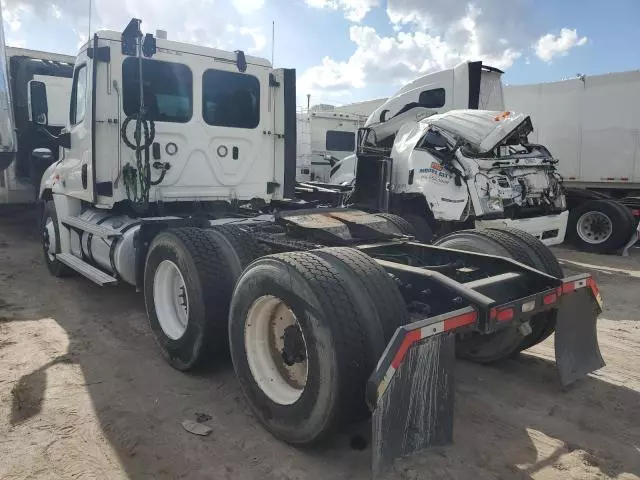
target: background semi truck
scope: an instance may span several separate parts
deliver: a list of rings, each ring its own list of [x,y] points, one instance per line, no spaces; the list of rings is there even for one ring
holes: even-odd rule
[[[415,229],[395,215],[326,206],[320,197],[308,202],[295,197],[296,149],[295,70],[273,68],[266,59],[141,34],[140,21],[134,18],[122,32],[99,31],[79,50],[74,68],[68,121],[54,141],[65,153],[45,171],[39,191],[43,261],[56,278],[79,273],[99,285],[129,284],[143,293],[151,331],[165,360],[177,370],[190,370],[230,350],[236,377],[255,416],[277,438],[297,446],[314,443],[346,424],[372,416],[373,472],[378,473],[400,456],[452,440],[454,384],[451,380],[455,355],[480,363],[494,362],[539,343],[555,332],[556,360],[561,380],[569,384],[604,365],[597,343],[596,326],[602,300],[589,274],[566,278],[553,254],[538,240],[519,230],[502,228],[460,231],[438,240],[435,247],[415,242]],[[47,127],[48,95],[44,82],[30,82],[30,117],[35,128]],[[359,169],[373,173],[383,165],[376,154],[360,158]]]
[[[427,241],[457,229],[472,227],[511,226],[527,231],[550,246],[564,242],[568,214],[555,159],[543,145],[532,145],[529,136],[533,127],[527,115],[501,111],[504,104],[501,79],[502,71],[478,62],[464,62],[454,68],[423,76],[407,85],[377,108],[369,116],[362,132],[368,149],[376,148],[391,157],[388,211],[401,215],[418,230],[421,240]],[[331,184],[348,185],[356,180],[358,158],[354,155],[346,158],[331,169]],[[422,139],[429,131],[439,138],[439,146]],[[380,187],[362,179],[372,189],[371,194],[375,198]],[[496,142],[480,147],[483,141],[491,143],[492,138]]]
[[[71,85],[74,57],[55,53],[2,46],[5,55],[3,63],[8,80],[0,92],[8,101],[8,107],[2,111],[2,124],[10,127],[15,140],[15,150],[2,161],[0,175],[0,205],[30,204],[36,200],[42,174],[51,163],[58,159],[59,151],[55,142],[49,135],[57,136],[66,124]],[[29,84],[31,80],[41,81],[45,86],[50,101],[46,130],[36,128],[30,121],[28,105]],[[47,152],[37,150],[45,147]]]
[[[640,217],[640,70],[589,76],[582,75],[573,79],[541,84],[508,86],[504,90],[505,108],[530,113],[535,128],[531,140],[546,145],[559,160],[558,169],[562,176],[571,213],[568,228],[568,239],[582,249],[598,252],[614,252],[628,241]],[[621,203],[626,209],[619,208]]]

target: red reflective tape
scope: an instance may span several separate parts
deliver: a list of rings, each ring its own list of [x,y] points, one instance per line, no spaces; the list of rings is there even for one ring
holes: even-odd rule
[[[467,313],[444,320],[444,325],[443,330],[448,331],[454,329],[474,323],[477,319],[477,313],[478,312],[475,311]]]
[[[575,282],[569,282],[563,284],[562,289],[563,294],[572,293],[575,289]]]
[[[632,209],[631,211],[633,216],[640,216],[640,209]]]
[[[555,292],[547,295],[543,298],[543,302],[545,305],[549,305],[556,302],[557,300],[557,296]]]
[[[417,329],[412,331],[407,334],[395,355],[393,359],[391,364],[394,369],[398,368],[402,362],[408,350],[412,344],[421,339],[421,329]]]
[[[514,317],[514,312],[513,308],[505,308],[500,310],[499,309],[497,316],[497,321],[502,322],[511,321]]]
[[[597,297],[599,293],[599,289],[595,281],[592,277],[589,277],[587,280],[587,284],[591,289],[595,297],[596,296]]]

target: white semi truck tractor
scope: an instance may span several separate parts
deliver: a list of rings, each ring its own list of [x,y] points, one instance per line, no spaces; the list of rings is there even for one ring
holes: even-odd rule
[[[127,284],[143,293],[149,324],[161,354],[174,369],[192,370],[229,350],[238,382],[257,418],[276,438],[294,445],[308,445],[355,421],[373,415],[372,472],[377,476],[398,457],[452,440],[454,387],[451,376],[455,355],[483,363],[492,362],[533,346],[555,332],[556,360],[561,380],[568,384],[603,366],[596,335],[596,321],[601,309],[598,288],[589,274],[565,278],[553,254],[536,238],[514,229],[466,230],[440,239],[435,247],[416,242],[413,228],[397,216],[346,208],[327,208],[320,197],[308,201],[295,197],[296,147],[295,70],[273,68],[266,59],[142,35],[139,20],[133,19],[123,32],[99,31],[78,52],[74,67],[68,123],[56,140],[64,153],[45,173],[39,190],[43,258],[50,273],[58,278],[77,273],[100,285]],[[48,98],[44,84],[33,80],[30,86],[30,110],[34,125],[47,126]]]

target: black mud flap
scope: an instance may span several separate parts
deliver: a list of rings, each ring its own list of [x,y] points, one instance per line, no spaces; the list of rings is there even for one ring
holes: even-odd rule
[[[372,477],[376,478],[387,470],[397,459],[433,446],[451,444],[453,439],[453,425],[454,385],[453,372],[455,360],[455,334],[447,331],[475,322],[477,315],[472,309],[463,309],[446,316],[435,317],[426,321],[413,323],[399,329],[387,347],[368,383],[367,399],[372,410]]]
[[[605,366],[598,344],[597,333],[597,317],[602,311],[599,294],[590,278],[575,282],[582,288],[576,288],[570,295],[563,295],[561,304],[558,309],[555,331],[555,353],[557,366],[562,384],[567,385],[579,379],[584,378],[587,374]]]

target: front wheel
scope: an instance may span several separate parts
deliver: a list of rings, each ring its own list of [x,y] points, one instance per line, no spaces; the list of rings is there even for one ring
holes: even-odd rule
[[[63,264],[56,259],[56,255],[61,253],[59,227],[58,219],[54,202],[50,200],[44,204],[40,225],[40,229],[41,239],[45,263],[50,273],[56,277],[63,277],[70,276],[73,272],[69,267]]]

